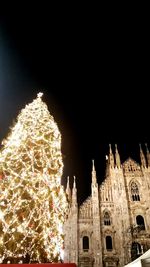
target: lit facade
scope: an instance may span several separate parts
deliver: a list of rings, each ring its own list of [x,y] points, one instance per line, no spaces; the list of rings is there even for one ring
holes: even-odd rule
[[[111,145],[107,161],[106,172],[104,182],[99,186],[97,182],[95,166],[93,161],[92,173],[91,194],[80,207],[78,207],[77,198],[77,190],[75,180],[71,191],[68,179],[66,192],[70,201],[70,211],[68,219],[65,225],[65,262],[74,262],[80,267],[100,267],[104,266],[113,267],[117,266],[122,267],[136,258],[141,255],[150,248],[150,154],[147,146],[145,155],[140,145],[140,153],[141,163],[139,164],[129,157],[122,165],[117,147],[115,147],[115,153],[112,152]]]

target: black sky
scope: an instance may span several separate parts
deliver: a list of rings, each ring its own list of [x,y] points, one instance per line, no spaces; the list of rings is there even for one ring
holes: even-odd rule
[[[116,142],[123,162],[129,155],[139,162],[139,143],[150,143],[149,116],[149,60],[148,35],[140,20],[130,20],[126,18],[122,21],[102,19],[89,13],[65,16],[46,12],[41,12],[33,14],[20,13],[1,16],[0,25],[0,140],[6,136],[13,121],[24,106],[33,100],[39,91],[44,91],[44,100],[47,104],[59,127],[62,135],[62,150],[64,157],[64,168],[63,183],[65,183],[67,175],[71,175],[71,184],[73,181],[72,176],[77,175],[78,199],[81,203],[90,193],[91,161],[94,157],[99,184],[103,179],[105,162],[105,156],[108,152],[108,144],[112,142],[113,148]]]

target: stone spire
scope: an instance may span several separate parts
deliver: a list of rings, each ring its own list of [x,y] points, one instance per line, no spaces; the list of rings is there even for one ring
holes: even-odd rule
[[[92,211],[93,225],[93,231],[92,235],[93,241],[93,248],[94,248],[93,252],[93,256],[95,260],[94,265],[95,267],[102,266],[102,252],[101,237],[99,240],[98,237],[101,236],[100,225],[100,213],[99,190],[96,176],[96,172],[94,162],[94,160],[92,160],[92,174],[91,193],[92,193],[91,196]],[[96,261],[96,265],[95,263]]]
[[[146,148],[146,157],[147,159],[148,167],[150,167],[150,154],[147,144],[145,144]]]
[[[77,193],[76,182],[76,178],[74,175],[74,179],[72,193],[72,205],[77,205]]]
[[[121,168],[121,162],[119,153],[117,148],[117,144],[115,144],[115,156],[116,166],[117,168]]]
[[[94,160],[92,160],[92,184],[95,185],[96,185],[97,181],[96,176],[96,172],[95,167]]]
[[[109,159],[107,155],[106,156],[106,164],[105,177],[106,178],[110,175],[109,166]]]
[[[71,192],[69,180],[69,175],[67,178],[67,183],[66,192],[69,202],[71,202]]]
[[[110,143],[109,145],[109,164],[111,168],[114,168],[114,156],[112,152],[111,145]]]
[[[143,168],[146,168],[146,160],[142,149],[141,144],[139,144],[140,148],[140,154],[141,164]]]
[[[73,189],[74,190],[76,190],[76,177],[74,176]]]

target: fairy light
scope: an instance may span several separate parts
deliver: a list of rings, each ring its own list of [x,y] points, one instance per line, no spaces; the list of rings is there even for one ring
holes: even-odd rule
[[[29,254],[29,263],[36,262],[57,262],[62,259],[64,238],[63,237],[63,225],[67,214],[68,208],[64,191],[61,185],[61,179],[63,168],[61,149],[61,136],[57,125],[48,110],[47,106],[42,100],[42,93],[39,93],[36,99],[22,110],[19,115],[16,123],[7,139],[4,140],[2,150],[0,154],[0,173],[2,177],[0,180],[0,262],[13,263],[14,259],[18,263],[22,263]]]

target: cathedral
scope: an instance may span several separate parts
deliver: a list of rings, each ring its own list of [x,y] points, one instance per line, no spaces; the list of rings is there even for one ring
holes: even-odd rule
[[[77,201],[77,192],[75,176],[72,191],[69,184],[69,177],[67,182],[66,193],[69,199],[70,207],[68,218],[65,224],[65,249],[64,262],[74,262],[80,267],[122,267],[140,256],[150,248],[150,154],[147,145],[145,155],[140,145],[140,156],[141,162],[139,164],[131,158],[128,158],[125,162],[121,163],[120,157],[116,144],[115,149],[115,153],[113,153],[110,144],[108,158],[106,164],[106,171],[105,178],[102,184],[98,186],[95,167],[93,162],[91,178],[91,195],[79,207]]]

